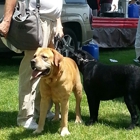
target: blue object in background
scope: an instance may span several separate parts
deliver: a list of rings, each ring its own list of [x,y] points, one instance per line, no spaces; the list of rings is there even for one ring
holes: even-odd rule
[[[139,17],[140,15],[140,3],[138,6],[139,12]]]
[[[139,7],[140,9],[139,5],[135,4],[129,4],[128,9],[128,17],[131,18],[139,18],[139,12],[140,11]]]
[[[82,50],[86,51],[91,54],[94,58],[94,59],[98,60],[99,58],[99,48],[97,44],[95,44],[91,41],[90,43],[89,41],[89,44],[83,46],[82,49]]]

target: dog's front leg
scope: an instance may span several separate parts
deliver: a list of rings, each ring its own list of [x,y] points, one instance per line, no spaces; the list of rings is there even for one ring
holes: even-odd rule
[[[70,133],[68,130],[68,115],[69,103],[68,99],[63,99],[61,102],[61,131],[60,129],[61,136],[69,135]]]
[[[99,108],[100,100],[95,98],[95,97],[88,95],[87,96],[88,101],[90,116],[90,118],[88,122],[86,122],[86,125],[93,125],[94,123],[98,121],[98,112]]]
[[[40,115],[39,119],[38,128],[32,133],[41,133],[43,131],[46,117],[47,111],[48,113],[49,106],[51,102],[51,98],[47,97],[43,97],[43,99],[41,96],[40,109]]]
[[[137,111],[135,106],[134,101],[133,101],[131,96],[126,96],[125,95],[124,100],[129,111],[131,115],[131,123],[129,127],[126,129],[133,129],[138,123],[138,116]]]

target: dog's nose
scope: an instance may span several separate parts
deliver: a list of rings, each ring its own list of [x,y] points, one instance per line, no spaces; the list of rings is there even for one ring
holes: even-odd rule
[[[35,69],[35,60],[33,59],[29,62],[31,62],[31,68],[34,69]]]

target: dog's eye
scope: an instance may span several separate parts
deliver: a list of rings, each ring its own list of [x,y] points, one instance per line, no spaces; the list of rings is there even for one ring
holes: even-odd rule
[[[42,55],[43,60],[44,59],[47,59],[49,57]]]

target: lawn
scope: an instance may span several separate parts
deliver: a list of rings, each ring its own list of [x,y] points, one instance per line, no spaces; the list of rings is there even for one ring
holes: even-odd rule
[[[57,139],[64,140],[62,139],[71,140],[127,140],[139,140],[140,127],[137,127],[133,130],[129,131],[125,129],[129,125],[130,121],[130,116],[122,98],[117,99],[104,102],[101,102],[99,114],[99,122],[92,126],[84,126],[84,122],[88,120],[89,114],[86,96],[83,90],[83,97],[81,105],[81,109],[83,124],[74,124],[75,117],[75,113],[74,109],[75,105],[75,99],[72,93],[70,98],[69,119],[69,130],[71,133],[71,135],[65,137],[61,137],[59,133],[59,122],[53,122],[46,120],[45,130],[42,134],[38,135],[33,135],[31,130],[25,130],[24,128],[16,126],[16,120],[18,108],[18,68],[21,58],[16,58],[8,59],[0,58],[0,140],[44,140],[48,139],[49,140],[59,140]],[[133,64],[133,59],[135,58],[135,54],[134,47],[130,49],[122,49],[100,50],[99,61],[103,63],[114,65],[115,63],[109,61],[109,59],[113,59],[118,60],[118,64]],[[54,112],[54,107],[53,110]]]

